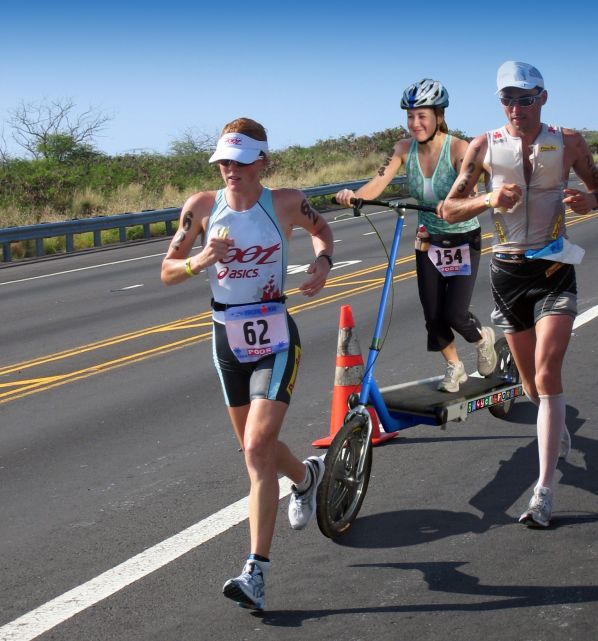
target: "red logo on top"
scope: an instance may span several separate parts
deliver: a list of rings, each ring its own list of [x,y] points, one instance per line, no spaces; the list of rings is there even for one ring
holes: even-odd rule
[[[503,138],[503,135],[501,131],[494,131],[493,134],[493,140],[498,140]]]
[[[224,264],[229,264],[234,262],[243,263],[254,263],[257,265],[262,265],[276,262],[277,258],[269,260],[281,247],[280,242],[268,247],[263,247],[259,245],[254,245],[244,249],[239,247],[229,247],[226,256],[218,262]]]

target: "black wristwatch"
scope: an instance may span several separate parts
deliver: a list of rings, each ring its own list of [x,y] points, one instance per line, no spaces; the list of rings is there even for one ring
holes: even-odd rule
[[[331,269],[332,269],[333,265],[333,263],[332,259],[330,255],[324,253],[320,253],[316,258],[316,260],[322,257],[324,257],[327,261]]]

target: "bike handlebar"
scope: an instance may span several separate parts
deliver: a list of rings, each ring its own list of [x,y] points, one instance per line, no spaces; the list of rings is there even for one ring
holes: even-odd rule
[[[365,205],[372,205],[383,206],[392,209],[407,209],[431,212],[435,213],[437,208],[429,206],[416,204],[397,202],[393,204],[389,201],[363,199],[357,198],[352,198],[350,202],[354,209],[360,209]],[[332,202],[334,204],[339,204],[335,197],[333,197]]]

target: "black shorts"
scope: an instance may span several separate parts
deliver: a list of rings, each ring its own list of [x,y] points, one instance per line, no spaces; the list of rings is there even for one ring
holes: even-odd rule
[[[249,404],[251,400],[260,399],[276,400],[289,404],[295,383],[300,361],[301,345],[297,327],[291,316],[287,313],[289,333],[289,349],[249,363],[240,363],[230,348],[224,324],[213,322],[213,358],[221,383],[226,405],[230,407],[237,407]]]
[[[495,308],[491,315],[493,322],[507,334],[531,329],[540,318],[550,315],[567,315],[573,317],[577,316],[577,291],[575,270],[573,265],[543,260],[504,261],[493,257],[490,267],[491,282]]]

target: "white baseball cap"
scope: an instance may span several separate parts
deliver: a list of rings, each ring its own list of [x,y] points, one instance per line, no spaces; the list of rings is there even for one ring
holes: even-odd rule
[[[262,141],[254,139],[244,134],[235,132],[223,134],[218,141],[216,149],[209,160],[210,164],[219,160],[232,160],[247,164],[255,162],[261,153],[265,154],[269,151],[267,141]]]
[[[523,62],[513,61],[505,61],[499,68],[497,74],[497,93],[509,86],[524,89],[532,89],[538,87],[544,88],[544,83],[543,78],[538,69],[531,65]]]

